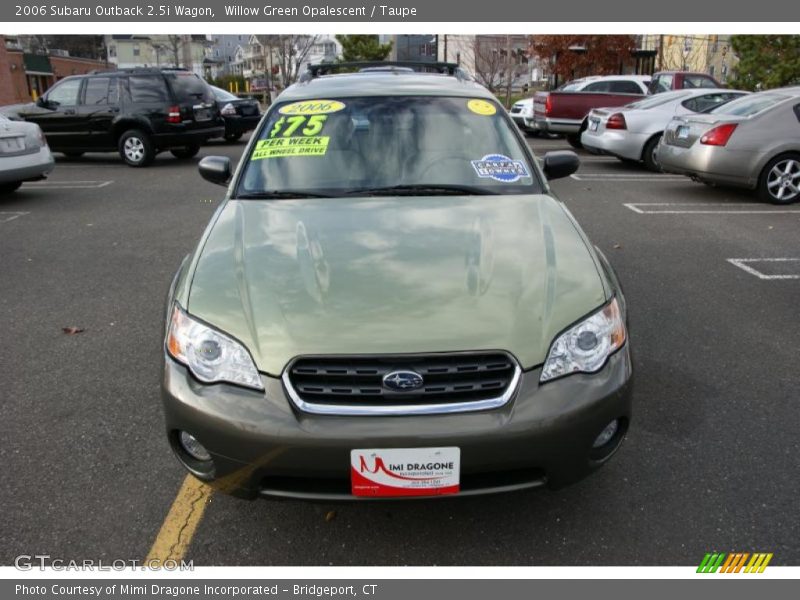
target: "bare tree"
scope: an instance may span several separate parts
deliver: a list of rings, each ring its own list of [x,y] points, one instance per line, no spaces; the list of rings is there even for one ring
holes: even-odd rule
[[[169,35],[167,38],[166,48],[168,52],[168,56],[172,64],[175,68],[179,67],[181,63],[181,53],[184,43],[183,36],[179,35]]]
[[[292,84],[299,78],[300,70],[312,48],[317,41],[319,36],[315,35],[301,35],[279,35],[259,36],[260,41],[266,50],[265,63],[270,70],[275,66],[280,74],[281,83],[284,87]]]
[[[488,35],[476,35],[472,41],[470,49],[474,66],[474,75],[477,81],[494,93],[503,84],[503,77],[508,66],[508,59],[505,47],[507,43],[506,36]]]

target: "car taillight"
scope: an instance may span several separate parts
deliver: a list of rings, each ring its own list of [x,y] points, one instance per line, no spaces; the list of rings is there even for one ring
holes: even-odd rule
[[[738,124],[730,123],[728,124],[723,124],[713,128],[704,134],[700,139],[700,143],[705,145],[720,146],[725,146],[736,128]]]
[[[176,105],[177,106],[170,106],[168,111],[167,122],[170,123],[181,123],[181,118],[180,107]]]
[[[609,116],[606,125],[606,129],[623,130],[627,129],[626,119],[622,113],[616,113]]]
[[[552,110],[552,100],[550,96],[548,95],[545,100],[545,106],[544,110],[545,114],[549,116]]]

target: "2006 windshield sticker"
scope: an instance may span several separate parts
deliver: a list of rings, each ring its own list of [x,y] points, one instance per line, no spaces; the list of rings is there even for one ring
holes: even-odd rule
[[[319,100],[301,101],[288,104],[280,108],[278,112],[283,115],[303,115],[307,116],[314,115],[325,115],[343,110],[346,106],[343,102],[332,100],[327,100],[321,99]]]
[[[520,160],[515,160],[501,154],[489,154],[478,160],[470,161],[479,178],[489,178],[506,183],[513,183],[524,177],[530,177],[530,174],[524,162]]]
[[[322,156],[326,154],[330,138],[326,136],[305,137],[301,136],[293,137],[282,137],[260,140],[256,145],[251,157],[251,160],[285,157],[295,157]]]

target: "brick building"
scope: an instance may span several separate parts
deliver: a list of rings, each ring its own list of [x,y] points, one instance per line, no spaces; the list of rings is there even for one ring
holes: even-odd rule
[[[108,68],[108,62],[53,54],[47,55],[25,53],[15,40],[6,36],[0,36],[0,105],[28,102],[39,96],[57,81],[70,75],[83,74],[96,69]]]

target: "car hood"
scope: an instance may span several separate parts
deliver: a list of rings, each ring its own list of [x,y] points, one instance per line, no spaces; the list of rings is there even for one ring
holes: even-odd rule
[[[0,107],[0,113],[10,119],[18,120],[23,118],[28,115],[51,113],[52,111],[38,106],[34,103],[22,103],[18,104],[8,105]]]
[[[595,261],[595,256],[564,206],[548,195],[514,195],[510,196],[449,196],[227,201],[209,227],[189,278],[191,287],[182,294],[189,312],[239,339],[249,348],[260,371],[278,376],[293,357],[310,354],[361,354],[458,351],[495,349],[511,351],[525,369],[543,363],[554,335],[606,301],[606,291]]]

